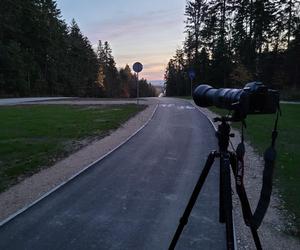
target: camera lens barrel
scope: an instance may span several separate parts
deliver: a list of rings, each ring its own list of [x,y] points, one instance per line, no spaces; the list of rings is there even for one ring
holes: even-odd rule
[[[232,105],[240,101],[241,96],[243,92],[243,89],[236,89],[222,88],[218,89],[214,88],[209,85],[200,85],[194,90],[193,95],[194,102],[198,105],[198,106],[203,107],[215,106],[220,108],[232,110],[235,107]]]
[[[205,84],[201,85],[200,85],[194,90],[193,95],[194,102],[199,106],[202,107],[208,107],[213,105],[213,97],[216,91],[217,90],[209,85],[203,85]]]
[[[214,88],[209,85],[200,85],[195,89],[193,93],[193,97],[194,101],[198,106],[203,107],[215,106],[222,109],[234,110],[236,120],[245,118],[249,114],[270,114],[274,113],[278,110],[280,98],[279,93],[277,90],[268,89],[267,87],[260,82],[250,82],[242,89],[236,89],[222,88],[218,89]]]

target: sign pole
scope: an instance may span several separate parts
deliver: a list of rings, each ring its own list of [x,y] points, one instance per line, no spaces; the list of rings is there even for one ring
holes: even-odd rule
[[[133,69],[136,74],[136,85],[137,91],[136,89],[137,97],[137,105],[139,105],[139,71],[140,73],[143,69],[143,65],[139,62],[137,62],[133,64]]]
[[[191,91],[191,98],[192,96],[192,91],[193,93],[192,86],[192,78],[190,79]]]
[[[195,78],[196,77],[196,73],[194,69],[192,68],[191,67],[188,71],[188,73],[190,80],[191,95],[192,98],[193,94],[193,81]]]
[[[139,73],[135,73],[137,74],[137,85],[136,83],[137,87],[137,105],[139,105]]]

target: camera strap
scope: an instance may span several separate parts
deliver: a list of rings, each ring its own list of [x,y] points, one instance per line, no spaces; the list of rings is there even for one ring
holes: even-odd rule
[[[275,164],[276,154],[275,145],[278,134],[277,127],[279,116],[281,113],[280,108],[277,113],[273,131],[272,134],[272,139],[271,146],[265,151],[264,156],[264,162],[265,160],[263,175],[263,180],[262,187],[258,204],[253,215],[252,214],[251,209],[244,186],[243,180],[244,172],[244,158],[245,150],[244,141],[243,126],[242,129],[242,139],[236,150],[237,160],[237,167],[235,175],[236,181],[236,187],[239,198],[240,199],[244,218],[246,225],[254,228],[258,229],[262,222],[267,210],[269,206],[272,190],[272,185],[273,175]]]
[[[244,179],[244,157],[245,153],[244,136],[244,131],[243,131],[245,126],[246,125],[242,124],[242,128],[241,141],[238,145],[236,151],[236,158],[237,162],[233,165],[237,167],[234,170],[235,174],[236,188],[241,204],[243,216],[246,225],[249,226],[251,225],[252,215],[251,209],[247,196],[244,186],[243,177]]]
[[[275,145],[278,134],[277,128],[279,116],[280,112],[281,114],[280,108],[276,114],[276,118],[273,131],[272,132],[272,141],[270,147],[266,150],[264,154],[264,158],[265,164],[263,174],[263,180],[261,192],[257,207],[254,213],[251,223],[255,228],[259,228],[262,222],[268,208],[270,201],[272,190],[273,176],[275,164],[276,157],[277,153],[275,149]]]

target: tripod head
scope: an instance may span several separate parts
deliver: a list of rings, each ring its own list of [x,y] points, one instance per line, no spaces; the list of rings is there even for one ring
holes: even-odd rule
[[[216,131],[216,136],[218,140],[218,142],[220,153],[223,152],[227,152],[227,151],[229,144],[230,137],[234,137],[234,133],[230,133],[231,129],[229,122],[230,121],[232,121],[232,118],[229,116],[220,116],[222,117],[217,117],[212,120],[215,122],[221,122],[218,126],[217,133]]]

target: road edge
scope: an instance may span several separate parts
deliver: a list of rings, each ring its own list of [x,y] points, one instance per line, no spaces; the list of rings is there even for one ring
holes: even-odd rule
[[[147,121],[139,128],[132,134],[123,141],[121,143],[105,154],[98,159],[91,163],[75,174],[73,175],[65,181],[64,181],[41,196],[41,197],[20,209],[6,218],[5,220],[0,221],[0,228],[10,221],[12,220],[30,208],[34,206],[41,201],[53,193],[73,180],[92,167],[106,158],[115,151],[122,147],[124,145],[134,137],[142,130],[146,127],[153,118],[156,112],[159,105],[157,103],[152,113]]]

